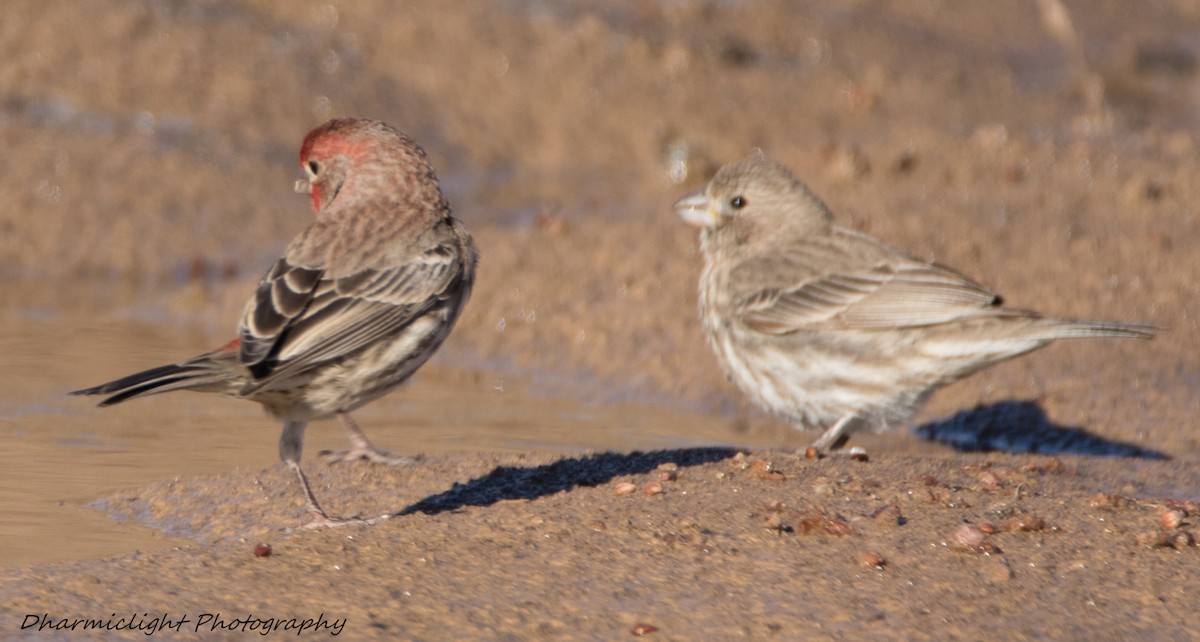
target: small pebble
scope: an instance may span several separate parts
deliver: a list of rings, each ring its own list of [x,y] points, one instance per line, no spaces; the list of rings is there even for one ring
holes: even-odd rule
[[[869,551],[858,554],[857,561],[860,566],[867,568],[874,568],[881,571],[888,561],[878,553]]]
[[[1124,508],[1130,505],[1131,501],[1127,498],[1119,494],[1098,493],[1089,500],[1089,506],[1100,508]]]
[[[614,485],[614,491],[617,496],[627,495],[636,492],[637,488],[636,484],[629,482],[620,482]]]
[[[1159,547],[1168,547],[1179,550],[1195,545],[1195,538],[1189,532],[1185,531],[1165,532],[1160,531],[1144,533],[1136,537],[1138,544],[1152,548]]]
[[[786,504],[780,500],[768,500],[763,503],[765,509],[771,512],[782,512],[786,508]]]
[[[991,552],[995,550],[980,528],[972,524],[961,524],[954,532],[951,537],[951,542],[953,546],[962,550],[966,550],[979,553]]]
[[[997,562],[989,565],[985,572],[986,576],[993,581],[999,583],[1007,582],[1013,579],[1014,575],[1010,566],[1002,560],[998,560]]]
[[[1184,511],[1177,509],[1168,509],[1159,514],[1159,519],[1160,523],[1164,529],[1171,530],[1177,529],[1183,522],[1185,515]]]
[[[766,460],[756,460],[750,466],[750,476],[756,479],[767,481],[781,481],[786,478],[782,473],[775,469],[772,463]]]
[[[1027,515],[1013,520],[1009,529],[1024,532],[1036,532],[1058,530],[1048,524],[1041,518]]]

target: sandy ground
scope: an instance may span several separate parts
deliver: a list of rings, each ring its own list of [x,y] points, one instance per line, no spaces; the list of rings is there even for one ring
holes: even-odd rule
[[[262,427],[262,467],[184,476],[95,496],[113,516],[186,537],[175,549],[0,570],[0,635],[41,639],[96,636],[20,628],[28,613],[68,619],[131,613],[191,620],[153,637],[195,638],[199,616],[341,620],[350,639],[624,639],[641,629],[649,639],[951,638],[1192,639],[1200,629],[1194,613],[1200,490],[1200,352],[1195,349],[1200,251],[1195,139],[1200,12],[1192,2],[1068,2],[1062,15],[1034,2],[475,2],[30,2],[8,2],[0,30],[0,184],[9,199],[0,213],[0,269],[6,342],[3,434],[10,440],[49,427],[48,410],[14,412],[81,386],[184,355],[121,350],[99,330],[121,321],[155,325],[189,347],[222,343],[261,271],[311,216],[291,187],[300,136],[331,115],[376,116],[399,126],[427,145],[453,206],[472,229],[484,254],[476,294],[433,367],[475,371],[453,385],[486,390],[500,374],[532,382],[539,396],[700,412],[729,431],[722,443],[795,445],[804,439],[746,405],[721,376],[695,324],[696,238],[669,208],[722,164],[758,150],[793,167],[847,224],[977,277],[1015,305],[1061,314],[1153,322],[1164,330],[1153,342],[1071,342],[1001,366],[940,392],[917,423],[947,419],[931,430],[865,437],[871,460],[798,460],[782,451],[679,448],[642,454],[649,442],[627,435],[586,454],[463,447],[403,469],[307,462],[322,495],[340,513],[396,516],[375,526],[293,533],[304,516],[290,478],[272,459],[274,427]],[[1011,453],[956,453],[943,442],[982,440]],[[552,422],[529,422],[531,441],[558,442]],[[637,430],[686,437],[690,419]],[[155,422],[132,411],[115,415],[133,431]],[[72,403],[79,418],[102,412]],[[104,636],[146,638],[141,629]],[[70,462],[48,469],[69,479]]]

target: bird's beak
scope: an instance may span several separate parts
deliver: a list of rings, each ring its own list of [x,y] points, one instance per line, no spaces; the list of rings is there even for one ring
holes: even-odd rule
[[[702,191],[687,196],[677,201],[673,206],[677,214],[686,222],[692,225],[703,228],[710,228],[716,225],[719,217],[718,212],[711,206],[709,200]]]
[[[296,179],[294,186],[295,193],[310,194],[311,192],[311,182],[306,178]]]

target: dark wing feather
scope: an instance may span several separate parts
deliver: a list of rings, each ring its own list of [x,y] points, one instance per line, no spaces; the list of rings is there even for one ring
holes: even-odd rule
[[[241,362],[249,367],[256,380],[243,390],[243,395],[311,367],[347,356],[403,328],[430,308],[446,298],[463,272],[463,266],[452,246],[446,243],[424,252],[412,260],[390,268],[364,270],[336,278],[316,270],[290,265],[282,258],[259,286],[256,296],[245,312],[241,329]]]

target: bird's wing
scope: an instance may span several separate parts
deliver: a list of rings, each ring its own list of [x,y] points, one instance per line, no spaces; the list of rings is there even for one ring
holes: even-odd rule
[[[333,279],[322,269],[291,264],[286,258],[280,259],[262,281],[244,314],[240,330],[240,362],[249,369],[255,380],[243,393],[261,388],[273,381],[302,371],[312,366],[341,358],[401,329],[439,302],[448,298],[463,273],[463,262],[451,239],[407,260],[388,267],[362,270]]]
[[[961,274],[943,266],[913,261],[887,261],[862,269],[841,272],[819,273],[805,270],[806,275],[786,285],[763,288],[746,294],[737,301],[736,312],[745,324],[759,331],[774,334],[786,334],[812,325],[834,324],[838,327],[871,330],[935,325],[971,317],[1029,314],[1023,311],[1002,308],[1000,297]]]

